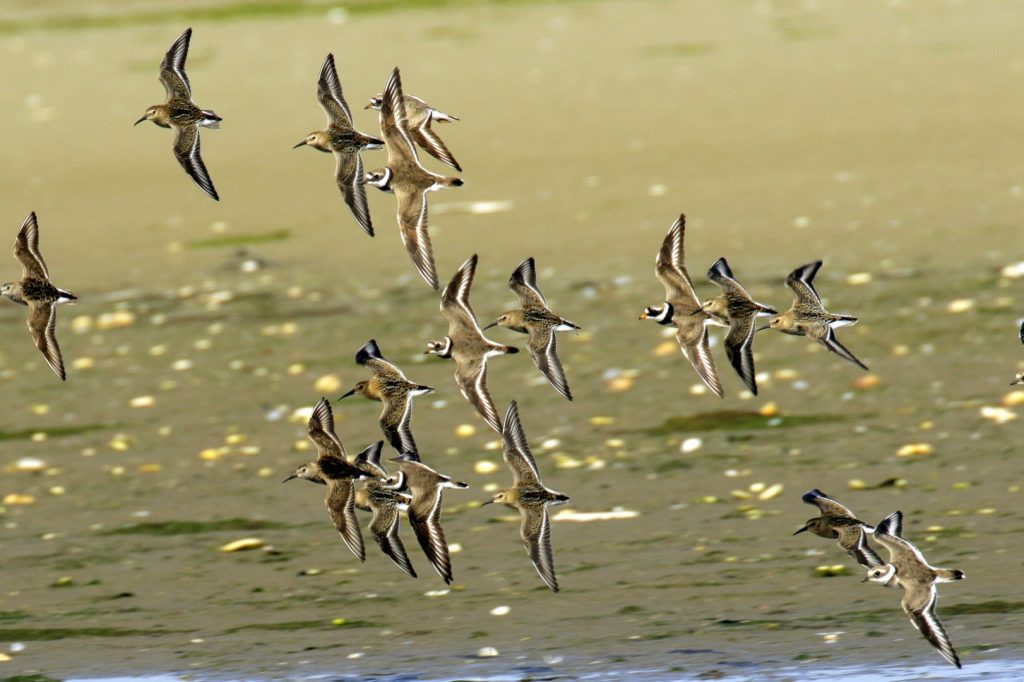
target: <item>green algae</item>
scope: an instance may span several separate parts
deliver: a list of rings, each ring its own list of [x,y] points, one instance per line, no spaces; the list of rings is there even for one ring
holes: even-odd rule
[[[817,414],[764,416],[755,411],[739,410],[719,410],[692,415],[669,417],[658,426],[642,430],[646,435],[657,436],[666,436],[670,434],[724,430],[778,429],[837,422],[852,419],[852,415],[833,415]]]
[[[234,517],[226,519],[207,521],[190,521],[178,520],[133,524],[102,532],[101,535],[140,535],[165,536],[195,534],[229,531],[245,531],[286,528],[286,524],[275,522]]]

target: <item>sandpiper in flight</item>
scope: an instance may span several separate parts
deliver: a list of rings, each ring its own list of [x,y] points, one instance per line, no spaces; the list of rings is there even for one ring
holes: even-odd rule
[[[1010,384],[1011,386],[1020,384],[1024,382],[1024,371],[1018,371],[1016,375],[1014,380]],[[1018,337],[1022,344],[1024,344],[1024,322],[1022,322],[1019,331]]]
[[[487,361],[490,356],[517,353],[518,348],[495,343],[484,337],[468,300],[478,259],[475,254],[462,265],[442,292],[440,308],[449,324],[448,335],[441,340],[428,342],[426,353],[443,358],[453,358],[456,365],[455,379],[463,396],[496,432],[501,432],[501,421],[487,386]]]
[[[62,356],[56,337],[56,318],[57,304],[77,299],[73,293],[55,287],[50,281],[47,268],[40,252],[38,244],[39,238],[36,214],[32,212],[23,223],[14,244],[14,255],[22,265],[22,278],[17,282],[4,283],[0,289],[0,294],[29,308],[28,326],[37,347],[52,370],[64,381],[66,377]]]
[[[373,513],[369,528],[371,534],[381,549],[399,568],[412,577],[417,577],[399,535],[400,511],[405,509],[412,500],[409,496],[398,491],[405,485],[405,475],[400,472],[395,477],[388,477],[386,470],[380,465],[380,458],[383,441],[379,441],[363,450],[352,463],[371,477],[360,491],[356,491],[355,506],[359,508],[364,507]]]
[[[851,511],[816,488],[802,495],[801,500],[807,504],[815,505],[822,511],[820,516],[809,520],[794,535],[809,531],[821,537],[838,539],[838,545],[865,567],[879,566],[883,563],[867,542],[865,535],[874,531],[872,527],[856,518]],[[899,529],[894,527],[893,532],[899,535]]]
[[[834,329],[855,324],[859,318],[849,315],[829,313],[823,306],[812,282],[823,261],[816,261],[795,269],[786,279],[786,285],[792,290],[794,297],[792,306],[784,312],[771,317],[767,326],[759,328],[759,330],[770,328],[792,335],[804,335],[813,339],[832,352],[863,369],[869,369],[837,340]]]
[[[317,461],[301,466],[283,482],[300,478],[327,486],[325,505],[344,543],[360,561],[365,561],[365,549],[354,507],[354,481],[367,476],[366,472],[350,463],[346,457],[344,448],[335,431],[332,411],[326,398],[322,398],[316,405],[307,425],[307,435],[316,446],[318,451]]]
[[[864,581],[870,581],[889,587],[899,587],[903,589],[902,607],[912,623],[938,652],[949,662],[960,669],[961,663],[941,622],[935,614],[937,599],[937,583],[952,582],[964,579],[965,573],[959,569],[937,568],[930,566],[919,549],[899,535],[895,527],[901,526],[902,514],[897,511],[878,524],[873,537],[889,551],[890,560],[887,564],[870,568]]]
[[[391,73],[382,97],[380,120],[381,135],[386,142],[388,157],[386,168],[368,172],[365,181],[384,191],[395,192],[398,207],[397,218],[402,240],[415,267],[426,282],[434,289],[439,287],[428,228],[428,213],[427,192],[446,187],[463,185],[461,178],[443,176],[427,171],[420,163],[407,129],[400,74],[397,66]]]
[[[452,569],[449,549],[440,520],[443,488],[468,488],[468,484],[454,480],[447,476],[440,474],[422,463],[418,455],[411,452],[407,452],[390,460],[398,463],[400,471],[405,477],[405,482],[412,494],[412,501],[408,508],[409,521],[426,556],[440,577],[449,585],[453,580]]]
[[[754,301],[739,282],[735,278],[725,258],[721,258],[708,269],[707,277],[722,289],[722,293],[716,297],[703,302],[700,307],[704,312],[725,323],[730,327],[724,342],[728,358],[739,376],[755,396],[758,392],[752,350],[754,331],[754,321],[756,317],[772,315],[779,313],[774,308]]]
[[[650,319],[662,325],[677,327],[676,338],[684,354],[707,387],[719,397],[723,397],[723,390],[710,349],[707,324],[721,324],[702,310],[701,305],[685,266],[685,215],[681,215],[669,229],[657,256],[655,273],[666,289],[666,299],[664,305],[647,307],[639,319]]]
[[[383,402],[383,409],[379,418],[381,429],[389,443],[400,453],[418,452],[410,427],[413,397],[434,391],[432,387],[416,384],[409,381],[398,367],[383,358],[375,340],[371,339],[356,354],[356,363],[371,368],[373,376],[368,380],[358,382],[351,390],[339,397],[338,401],[352,395],[361,395],[368,399]]]
[[[499,492],[484,504],[500,503],[518,510],[522,518],[520,534],[537,572],[545,584],[554,592],[558,592],[559,588],[554,569],[550,532],[550,523],[547,507],[551,504],[562,504],[570,499],[567,495],[546,488],[541,481],[535,460],[531,452],[519,418],[517,404],[513,400],[506,413],[503,430],[503,457],[514,475],[513,487]]]
[[[184,68],[189,46],[192,29],[188,28],[172,45],[161,62],[159,79],[166,89],[166,103],[150,106],[136,124],[149,120],[159,126],[175,130],[174,152],[175,156],[184,169],[203,191],[217,201],[219,197],[200,155],[199,127],[219,128],[220,117],[210,110],[202,110],[192,102],[190,83]]]
[[[307,145],[322,152],[333,153],[336,159],[336,181],[346,203],[359,224],[372,237],[374,233],[365,191],[365,174],[360,152],[364,149],[378,149],[384,145],[382,140],[362,134],[354,129],[354,121],[344,96],[332,53],[328,54],[322,66],[318,80],[317,97],[328,118],[327,129],[313,132],[293,148]]]
[[[570,401],[572,397],[561,362],[557,354],[556,331],[578,331],[580,326],[552,312],[537,285],[534,259],[530,257],[523,261],[512,274],[507,285],[520,298],[521,308],[501,314],[494,322],[486,327],[500,326],[528,335],[528,349],[536,365],[555,389]]]
[[[445,113],[432,107],[420,98],[410,95],[405,95],[403,99],[407,130],[417,145],[434,157],[457,171],[462,172],[462,168],[444,143],[431,127],[432,122],[446,123],[460,120],[456,117]],[[370,99],[365,109],[381,109],[383,99],[382,95],[378,94]]]

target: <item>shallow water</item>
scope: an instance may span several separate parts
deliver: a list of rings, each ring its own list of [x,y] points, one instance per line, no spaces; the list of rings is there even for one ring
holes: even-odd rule
[[[130,125],[161,94],[154,68],[182,22],[21,30],[0,34],[5,70],[0,109],[9,113],[2,217],[12,236],[29,209],[39,211],[43,252],[55,282],[80,294],[78,306],[61,308],[60,337],[70,375],[65,387],[51,377],[24,330],[23,309],[0,305],[0,497],[0,544],[0,676],[39,673],[62,679],[173,672],[189,679],[331,679],[328,670],[363,679],[567,678],[766,679],[837,674],[911,678],[952,673],[900,613],[898,593],[867,584],[831,541],[791,533],[815,513],[798,496],[819,486],[871,521],[901,508],[908,534],[935,564],[961,567],[968,580],[943,586],[938,610],[966,666],[955,679],[1012,677],[1024,633],[1024,596],[1007,575],[1021,567],[1019,419],[997,423],[1019,357],[1020,281],[999,275],[1001,266],[1024,259],[1018,227],[1022,197],[1017,139],[1022,95],[1018,8],[999,3],[878,5],[667,2],[563,3],[399,12],[374,16],[314,14],[195,23],[189,72],[198,102],[225,117],[223,130],[204,132],[202,151],[224,201],[215,205],[190,184],[170,155],[168,131]],[[331,49],[361,129],[372,132],[376,118],[359,108],[398,62],[407,88],[463,120],[440,130],[465,169],[466,186],[431,196],[434,247],[442,280],[474,251],[481,257],[471,301],[482,320],[513,303],[504,281],[523,257],[536,256],[543,290],[555,308],[586,328],[559,345],[577,401],[568,404],[540,380],[525,354],[493,359],[488,380],[500,409],[516,398],[547,484],[570,495],[574,512],[633,511],[633,518],[552,524],[561,594],[543,588],[520,545],[512,511],[474,506],[507,480],[494,439],[453,387],[451,364],[420,354],[445,329],[434,294],[414,276],[392,224],[393,197],[369,193],[379,236],[364,237],[338,198],[328,157],[289,148],[323,120],[313,92],[317,68]],[[361,566],[340,546],[313,486],[277,482],[310,456],[298,411],[364,377],[351,357],[370,336],[414,379],[439,389],[418,401],[413,426],[426,460],[474,487],[446,493],[444,525],[453,544],[456,584],[448,592],[410,545],[420,579],[408,580],[372,547]],[[757,300],[785,306],[784,274],[814,257],[827,259],[816,284],[831,309],[861,315],[839,338],[871,367],[878,382],[802,340],[764,333],[756,341],[761,396],[748,398],[717,348],[726,400],[695,394],[696,377],[658,328],[635,317],[663,296],[650,265],[666,228],[685,209],[690,270],[702,295],[714,293],[700,272],[723,253]],[[376,405],[347,400],[336,407],[339,434],[351,452],[378,438]],[[220,553],[221,545],[255,536],[274,550]],[[247,272],[239,247],[267,261]],[[932,454],[897,456],[902,447],[921,442]],[[22,458],[43,460],[39,472],[17,471]],[[522,338],[498,329],[491,338],[522,345]],[[815,569],[835,565],[846,573],[827,578]],[[477,473],[480,460],[500,464],[494,473]],[[87,112],[87,135],[74,112]]]

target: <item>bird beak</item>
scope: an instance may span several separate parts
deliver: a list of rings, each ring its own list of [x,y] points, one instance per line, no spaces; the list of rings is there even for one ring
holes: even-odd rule
[[[691,315],[689,316],[694,316],[700,313],[704,312],[702,308],[698,308],[689,314]]]
[[[373,107],[373,103],[371,102],[364,106],[364,110],[370,109]]]
[[[353,387],[353,389],[344,394],[337,399],[337,401],[340,401],[346,398],[355,394],[355,390]]]
[[[282,481],[282,483],[285,483],[291,480],[298,478],[298,477],[295,473],[292,474]]]
[[[860,581],[861,583],[868,582],[869,580],[869,578],[867,576]]]
[[[493,503],[495,501],[492,499],[488,499],[488,500],[481,503],[480,506],[485,506]]]
[[[303,140],[303,141],[293,146],[293,149],[296,149],[302,146],[307,145],[307,141],[305,140]]]
[[[755,329],[755,333],[766,330],[770,329],[770,325],[766,325]]]
[[[133,127],[138,125],[138,124],[143,122],[147,120],[146,116],[144,114],[141,118],[136,121],[133,125]]]
[[[799,534],[808,530],[808,528],[809,527],[805,526],[793,533],[793,535],[795,535]]]
[[[641,313],[638,319],[641,320],[649,319],[648,318],[648,316],[646,312],[642,313]]]
[[[498,325],[497,321],[495,321],[483,328],[483,330],[485,330],[489,329]]]

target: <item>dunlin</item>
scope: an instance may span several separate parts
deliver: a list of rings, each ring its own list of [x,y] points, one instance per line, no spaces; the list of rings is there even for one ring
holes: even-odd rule
[[[175,129],[175,139],[173,147],[175,156],[184,169],[203,191],[216,201],[219,197],[201,157],[199,127],[217,128],[222,119],[210,110],[202,110],[192,102],[190,83],[184,68],[193,29],[189,28],[172,44],[161,63],[159,77],[166,90],[166,103],[150,106],[135,125],[148,120],[161,127]]]
[[[403,99],[407,130],[417,145],[434,157],[457,171],[462,172],[461,167],[440,137],[431,129],[432,122],[446,123],[459,120],[458,118],[434,108],[421,99],[411,95],[405,95]],[[371,98],[365,109],[382,109],[383,96],[379,94]]]
[[[421,165],[408,132],[399,70],[397,66],[391,73],[382,97],[380,120],[381,135],[387,144],[388,160],[385,168],[367,173],[366,182],[384,191],[394,192],[398,205],[397,218],[403,242],[415,267],[426,282],[434,289],[439,287],[428,228],[428,215],[427,192],[445,187],[460,186],[464,183],[460,178],[441,176],[428,171]]]
[[[364,149],[376,149],[384,146],[382,140],[366,135],[355,130],[353,117],[344,97],[332,54],[328,54],[322,66],[318,80],[317,98],[327,115],[327,126],[325,130],[314,131],[294,147],[308,146],[320,151],[334,154],[336,161],[336,181],[346,203],[359,224],[372,237],[374,233],[365,191],[365,173],[360,153]]]
[[[428,342],[426,353],[443,358],[453,358],[456,366],[455,379],[463,396],[496,432],[501,432],[501,422],[487,386],[487,359],[494,355],[517,353],[518,348],[495,343],[484,337],[469,302],[469,296],[478,260],[475,254],[462,265],[442,292],[440,308],[449,324],[448,335],[441,340]]]
[[[400,472],[405,478],[405,482],[412,494],[412,501],[408,508],[409,520],[424,553],[436,571],[446,584],[451,584],[453,580],[450,552],[440,520],[443,488],[467,488],[468,484],[454,480],[447,476],[440,474],[422,463],[418,455],[410,451],[390,460],[398,463]]]
[[[874,531],[872,527],[856,518],[851,511],[818,489],[813,489],[802,496],[801,500],[807,504],[815,505],[822,511],[820,516],[809,520],[793,535],[808,531],[825,538],[838,539],[839,546],[852,556],[862,565],[868,567],[878,566],[883,563],[867,542],[866,535]],[[899,529],[893,529],[894,533],[898,534]]]
[[[528,348],[533,361],[554,388],[569,401],[572,397],[561,362],[557,354],[556,331],[578,331],[580,326],[552,312],[537,285],[535,263],[532,257],[522,262],[512,274],[509,280],[509,286],[519,299],[522,307],[502,314],[494,322],[486,327],[500,326],[528,335]]]
[[[721,324],[701,309],[701,304],[685,266],[684,238],[685,234],[685,215],[681,215],[670,227],[657,256],[655,274],[666,290],[666,300],[662,306],[650,306],[640,315],[640,319],[650,319],[662,325],[676,327],[676,338],[683,353],[707,387],[719,397],[723,397],[723,390],[710,349],[707,324]]]
[[[23,223],[14,244],[14,255],[22,265],[22,276],[19,281],[4,283],[0,289],[0,295],[29,308],[28,327],[37,347],[52,370],[64,381],[66,377],[62,356],[56,337],[56,318],[57,304],[77,299],[73,293],[55,287],[50,281],[47,268],[39,249],[39,238],[36,214],[32,212]]]
[[[335,432],[332,410],[326,398],[322,398],[316,405],[307,425],[307,435],[316,446],[318,451],[317,461],[301,466],[283,482],[300,478],[327,486],[325,505],[344,543],[360,561],[365,561],[365,549],[354,507],[354,480],[366,477],[366,472],[348,462],[343,445]]]
[[[739,282],[735,278],[725,258],[721,258],[708,269],[707,277],[722,289],[722,293],[718,296],[703,302],[700,308],[707,314],[729,326],[729,330],[724,343],[728,358],[739,376],[755,396],[758,392],[752,350],[754,334],[754,321],[756,317],[776,314],[779,312],[771,307],[754,301]]]
[[[503,430],[503,452],[505,461],[513,473],[513,487],[498,492],[494,497],[482,504],[500,503],[519,511],[522,519],[520,534],[536,570],[543,581],[553,592],[559,592],[559,587],[555,574],[550,533],[550,523],[547,507],[552,504],[562,504],[570,499],[567,495],[546,488],[541,481],[536,462],[531,452],[519,418],[517,403],[513,401],[506,412]]]
[[[865,370],[869,369],[837,340],[834,329],[855,324],[859,319],[850,315],[829,313],[823,306],[812,282],[823,261],[816,261],[797,268],[787,277],[786,284],[793,292],[794,298],[792,306],[784,312],[771,317],[767,326],[759,329],[775,329],[787,334],[808,336],[839,356]]]
[[[409,496],[398,491],[405,486],[405,475],[401,472],[390,478],[380,463],[380,458],[383,441],[378,441],[358,454],[353,464],[371,476],[362,489],[356,492],[355,505],[360,508],[364,507],[373,513],[369,528],[371,534],[381,549],[399,568],[412,577],[418,577],[412,566],[399,534],[400,512],[406,509],[411,500]]]
[[[368,380],[358,382],[351,390],[339,397],[338,401],[352,395],[361,395],[368,399],[383,402],[383,408],[379,420],[381,429],[389,443],[400,453],[418,452],[410,427],[413,397],[434,391],[431,387],[410,382],[398,367],[383,358],[375,340],[371,339],[356,354],[356,363],[371,368],[373,376]]]

